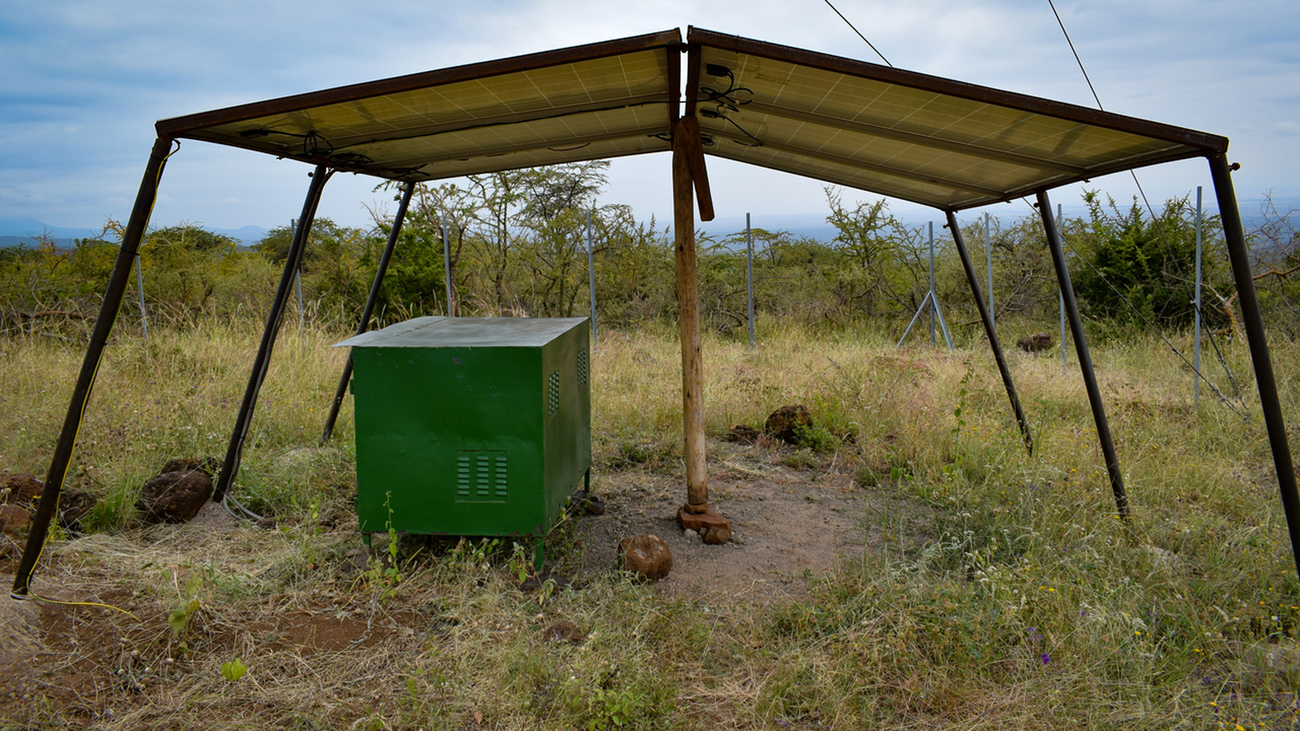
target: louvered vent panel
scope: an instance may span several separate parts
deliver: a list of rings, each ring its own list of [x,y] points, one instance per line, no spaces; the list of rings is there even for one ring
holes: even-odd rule
[[[459,451],[457,458],[456,481],[457,486],[456,502],[505,502],[508,498],[508,481],[507,456],[505,450],[478,450],[474,451]]]

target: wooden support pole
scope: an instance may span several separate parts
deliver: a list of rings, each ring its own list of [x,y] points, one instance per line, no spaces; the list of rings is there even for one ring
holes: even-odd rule
[[[708,508],[708,497],[705,437],[703,423],[703,380],[701,364],[701,348],[694,221],[694,196],[689,149],[684,126],[679,122],[674,136],[673,161],[675,256],[682,361],[683,417],[687,490],[686,511],[693,513],[704,513]]]

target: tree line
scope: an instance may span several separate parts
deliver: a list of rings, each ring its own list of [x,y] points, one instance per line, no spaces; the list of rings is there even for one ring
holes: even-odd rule
[[[586,228],[591,218],[597,314],[602,327],[627,328],[675,320],[676,302],[672,231],[654,221],[637,220],[628,206],[596,204],[607,182],[607,161],[471,176],[461,182],[417,186],[380,294],[373,327],[428,314],[569,317],[589,313]],[[836,234],[829,242],[761,228],[753,229],[755,306],[760,323],[787,322],[817,331],[871,326],[899,332],[929,292],[928,247],[923,229],[903,224],[882,201],[848,201],[838,189],[826,188],[827,218]],[[1083,316],[1099,336],[1190,327],[1194,316],[1195,251],[1194,210],[1185,197],[1168,200],[1153,218],[1135,201],[1125,206],[1095,191],[1085,195],[1086,214],[1059,222]],[[251,248],[192,224],[149,230],[140,247],[145,306],[152,324],[185,328],[211,316],[262,323],[292,237],[290,226],[274,229]],[[0,250],[0,331],[69,337],[89,330],[114,260],[123,227],[110,220],[99,237],[78,240],[70,250],[44,240],[34,247]],[[986,287],[985,252],[991,246],[995,316],[1043,326],[1057,318],[1057,285],[1038,214],[1029,208],[1021,218],[992,219],[987,239],[982,218],[964,225],[963,235]],[[377,212],[372,228],[353,228],[319,218],[312,227],[301,270],[306,315],[318,325],[354,328],[392,226],[391,217]],[[1300,331],[1300,241],[1291,214],[1270,207],[1251,236],[1261,300],[1272,327],[1291,339]],[[726,336],[741,336],[747,329],[745,233],[697,239],[703,327]],[[1203,313],[1207,327],[1233,329],[1235,297],[1217,216],[1204,220]],[[936,234],[936,292],[952,328],[976,333],[978,318],[951,236]],[[136,307],[133,289],[120,322]],[[443,277],[451,267],[450,299]]]

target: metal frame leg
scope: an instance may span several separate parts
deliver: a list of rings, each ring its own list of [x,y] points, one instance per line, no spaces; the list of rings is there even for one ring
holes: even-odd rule
[[[1249,259],[1249,255],[1231,176],[1231,169],[1224,154],[1217,154],[1208,157],[1230,260],[1255,373],[1264,418],[1279,484],[1279,488],[1298,574],[1300,576],[1300,498],[1297,494],[1297,484],[1262,317]]]
[[[1028,452],[1033,455],[1033,441],[1029,425],[1022,408],[1002,349],[994,325],[992,314],[982,298],[977,276],[953,212],[946,211],[947,226],[950,230],[957,248],[976,304],[1009,399]]]
[[[368,298],[362,312],[356,334],[359,335],[366,332],[377,300],[378,294],[403,224],[415,184],[409,181],[403,191],[386,246],[381,256]],[[341,404],[346,395],[347,387],[351,377],[353,366],[353,359],[350,350],[334,397],[320,441],[322,446],[331,438]]]
[[[12,595],[21,597],[28,594],[30,579],[47,538],[49,525],[55,514],[87,403],[90,397],[100,362],[129,282],[130,272],[155,202],[158,188],[173,139],[160,136],[155,142],[111,273],[78,378],[37,508],[33,516],[27,542],[16,573]]]
[[[321,164],[315,169],[297,229],[289,250],[282,275],[265,327],[221,471],[212,496],[213,501],[220,501],[229,489],[238,470],[243,446],[250,426],[258,395],[267,371],[275,342],[283,317],[295,273],[299,267],[323,188],[332,173]]]
[[[1129,514],[1128,501],[1118,461],[1090,355],[1064,255],[1062,241],[1051,211],[1050,203],[1046,191],[1038,191],[1037,196],[1038,208],[1044,227],[1057,276],[1066,313],[1068,317],[1080,365],[1118,511],[1121,517],[1127,521]]]

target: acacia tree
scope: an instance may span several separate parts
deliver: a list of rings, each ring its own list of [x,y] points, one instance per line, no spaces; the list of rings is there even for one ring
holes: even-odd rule
[[[888,211],[887,203],[884,199],[874,202],[858,202],[852,207],[844,205],[839,191],[829,186],[824,188],[830,212],[826,219],[838,231],[832,242],[848,265],[837,285],[839,299],[846,308],[855,304],[870,314],[881,314],[886,303],[891,302],[904,309],[913,309],[920,304],[914,291],[920,280],[917,268],[919,252],[912,244],[914,233]]]
[[[1194,214],[1186,197],[1169,199],[1157,219],[1150,220],[1135,198],[1128,209],[1122,212],[1109,195],[1104,206],[1095,190],[1083,197],[1089,208],[1089,220],[1065,226],[1065,237],[1079,250],[1082,260],[1074,265],[1072,275],[1075,291],[1090,315],[1103,317],[1124,325],[1148,324],[1163,328],[1182,328],[1191,325],[1195,312],[1195,249]],[[1222,267],[1222,229],[1217,217],[1209,217],[1203,223],[1203,286],[1215,293],[1229,289]],[[1213,325],[1224,324],[1220,309],[1203,308],[1203,316],[1209,316]]]

